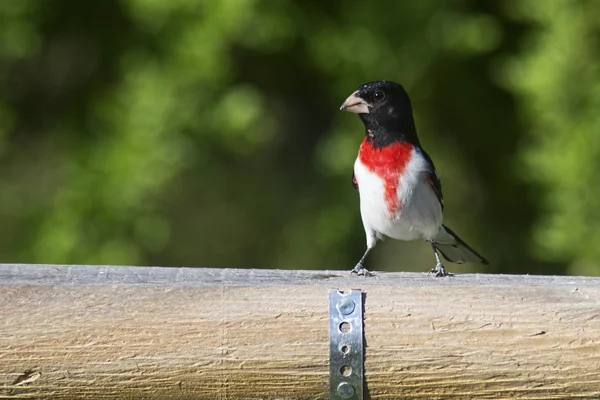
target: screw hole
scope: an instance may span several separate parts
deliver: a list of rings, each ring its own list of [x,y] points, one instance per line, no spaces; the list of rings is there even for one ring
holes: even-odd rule
[[[349,353],[350,349],[348,345],[343,345],[341,348],[341,352],[345,355]]]
[[[340,332],[345,334],[346,333],[350,332],[351,328],[351,325],[347,322],[342,322],[339,326],[339,328]]]
[[[340,368],[340,373],[345,377],[347,377],[351,375],[352,373],[352,367],[348,365],[345,365]]]

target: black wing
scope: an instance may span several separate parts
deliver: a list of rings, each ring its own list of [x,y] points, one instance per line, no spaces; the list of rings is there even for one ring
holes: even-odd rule
[[[431,159],[427,153],[422,149],[421,150],[423,155],[429,165],[429,170],[426,177],[427,182],[430,184],[440,202],[442,209],[444,208],[444,203],[441,182],[439,176]]]

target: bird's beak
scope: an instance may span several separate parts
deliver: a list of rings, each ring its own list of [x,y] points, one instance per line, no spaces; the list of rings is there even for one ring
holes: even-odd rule
[[[344,110],[356,114],[369,113],[369,109],[368,104],[365,100],[360,97],[358,91],[356,91],[351,95],[347,98],[340,108],[340,110]]]

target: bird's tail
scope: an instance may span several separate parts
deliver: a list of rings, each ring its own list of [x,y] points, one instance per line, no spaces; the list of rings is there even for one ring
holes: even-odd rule
[[[442,226],[442,228],[436,237],[433,241],[433,244],[446,260],[456,263],[476,263],[489,264],[488,261],[474,250],[463,241],[452,231],[447,226]]]

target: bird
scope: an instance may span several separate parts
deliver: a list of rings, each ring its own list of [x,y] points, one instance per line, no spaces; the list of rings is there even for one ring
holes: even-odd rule
[[[440,178],[430,157],[423,148],[418,138],[410,98],[402,85],[391,81],[372,81],[362,85],[343,102],[340,109],[358,115],[364,126],[365,132],[353,169],[352,184],[359,194],[360,211],[366,236],[366,250],[351,272],[366,276],[373,275],[364,266],[365,260],[378,241],[387,238],[408,241],[423,239],[430,243],[437,264],[429,272],[438,277],[448,276],[439,254],[449,261],[455,263],[475,263],[488,264],[487,260],[470,247],[455,233],[443,223],[444,203]]]

